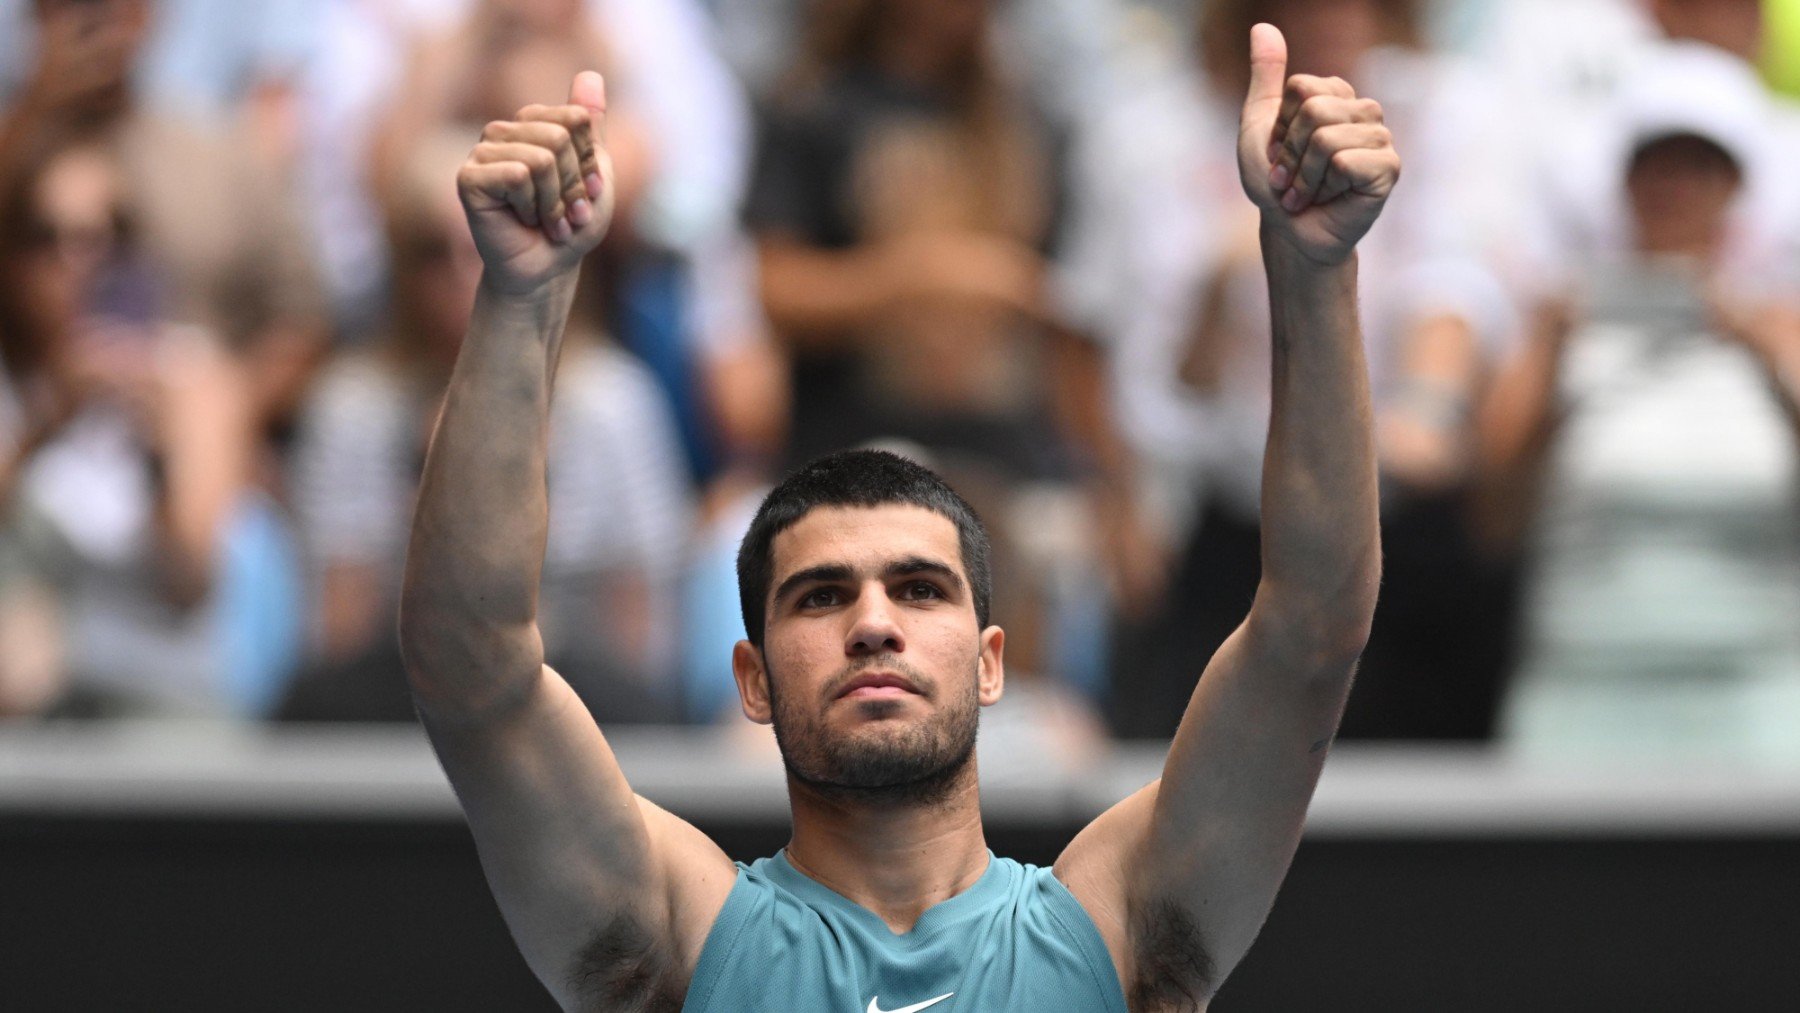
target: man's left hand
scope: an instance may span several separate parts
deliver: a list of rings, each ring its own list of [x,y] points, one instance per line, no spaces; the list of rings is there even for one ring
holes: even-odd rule
[[[1378,102],[1358,96],[1344,80],[1300,74],[1286,77],[1287,46],[1278,28],[1260,23],[1251,32],[1251,80],[1240,123],[1239,168],[1244,191],[1263,213],[1264,222],[1309,260],[1325,266],[1344,262],[1377,218],[1400,173],[1400,161]]]

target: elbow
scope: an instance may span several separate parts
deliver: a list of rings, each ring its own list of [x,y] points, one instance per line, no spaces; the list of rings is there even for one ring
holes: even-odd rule
[[[1379,581],[1379,564],[1321,593],[1285,596],[1265,585],[1246,624],[1254,640],[1290,659],[1292,669],[1313,673],[1324,679],[1348,678],[1368,644],[1372,632]]]
[[[442,716],[476,717],[500,711],[538,677],[544,661],[541,637],[534,623],[496,622],[489,618],[443,608],[411,595],[403,595],[398,624],[398,635],[403,671],[411,691],[422,710]]]

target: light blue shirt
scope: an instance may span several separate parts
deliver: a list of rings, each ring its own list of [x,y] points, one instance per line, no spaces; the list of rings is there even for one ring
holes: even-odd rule
[[[738,878],[706,941],[683,1008],[684,1013],[992,1013],[1127,1013],[1124,995],[1106,946],[1088,914],[1051,871],[991,855],[987,870],[969,889],[925,911],[909,933],[895,934],[879,916],[796,870],[781,853],[747,866],[740,863]]]

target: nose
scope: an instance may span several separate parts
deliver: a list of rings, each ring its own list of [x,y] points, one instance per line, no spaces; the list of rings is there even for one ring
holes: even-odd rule
[[[871,654],[896,653],[904,650],[904,636],[894,604],[887,596],[886,589],[877,583],[867,588],[858,596],[845,646],[847,655],[858,657]]]

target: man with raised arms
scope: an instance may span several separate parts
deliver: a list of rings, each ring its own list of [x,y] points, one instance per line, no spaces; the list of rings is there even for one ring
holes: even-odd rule
[[[743,543],[738,570],[748,636],[732,658],[745,715],[775,728],[787,769],[794,835],[781,854],[741,867],[692,826],[633,793],[588,710],[544,660],[533,616],[546,527],[544,460],[550,386],[579,259],[601,239],[611,213],[602,85],[596,74],[577,77],[567,105],[526,107],[515,121],[490,123],[458,178],[486,271],[429,456],[413,529],[400,631],[420,716],[467,814],[490,885],[527,963],[566,1009],[810,1013],[1201,1010],[1249,947],[1287,870],[1372,617],[1380,568],[1369,396],[1357,319],[1355,244],[1376,218],[1400,168],[1378,107],[1340,80],[1286,75],[1283,36],[1266,24],[1251,33],[1253,73],[1238,139],[1242,185],[1259,209],[1273,320],[1274,398],[1264,476],[1262,581],[1247,619],[1204,668],[1160,778],[1095,819],[1047,870],[993,856],[984,843],[973,749],[978,710],[1002,698],[1004,631],[988,624],[987,537],[969,508],[931,472],[889,454],[850,451],[810,464],[769,494]]]

